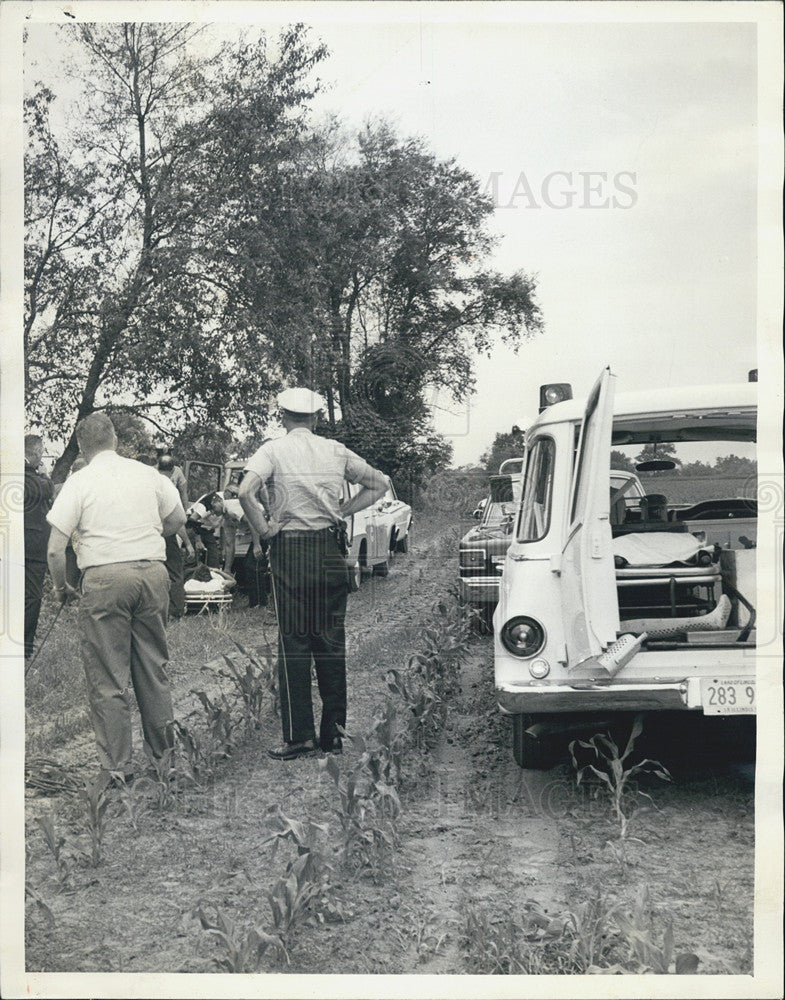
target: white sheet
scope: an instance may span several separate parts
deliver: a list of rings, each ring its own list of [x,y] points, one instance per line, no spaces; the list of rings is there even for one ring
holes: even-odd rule
[[[700,549],[705,547],[695,536],[689,533],[655,532],[622,534],[613,540],[613,553],[624,558],[630,566],[661,566],[676,562],[683,562],[695,555]]]

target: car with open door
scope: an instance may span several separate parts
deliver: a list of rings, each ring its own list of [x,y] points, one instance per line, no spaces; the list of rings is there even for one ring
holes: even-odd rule
[[[716,717],[755,714],[755,555],[757,515],[755,457],[757,400],[755,383],[662,389],[616,395],[614,375],[604,369],[584,404],[572,400],[569,385],[543,386],[539,418],[527,429],[523,495],[506,555],[494,621],[494,675],[498,707],[512,718],[514,757],[521,767],[542,767],[551,763],[552,736],[612,721],[617,713],[672,710]],[[625,480],[620,482],[611,462],[628,466]]]

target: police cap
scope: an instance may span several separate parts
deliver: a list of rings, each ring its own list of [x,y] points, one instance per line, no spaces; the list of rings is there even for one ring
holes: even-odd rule
[[[314,414],[325,408],[325,402],[321,395],[309,389],[296,387],[287,389],[280,393],[277,398],[278,405],[282,409],[295,414]]]

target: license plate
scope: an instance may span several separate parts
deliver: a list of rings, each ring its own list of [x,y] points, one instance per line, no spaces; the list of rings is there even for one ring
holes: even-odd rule
[[[755,695],[755,681],[747,679],[733,679],[701,678],[701,698],[704,715],[717,715],[754,714],[756,710]]]

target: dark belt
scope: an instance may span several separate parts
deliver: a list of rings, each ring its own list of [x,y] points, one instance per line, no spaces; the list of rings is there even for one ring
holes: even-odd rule
[[[334,525],[320,529],[304,529],[282,530],[275,537],[281,538],[292,537],[308,538],[327,533],[334,533],[337,529]]]

